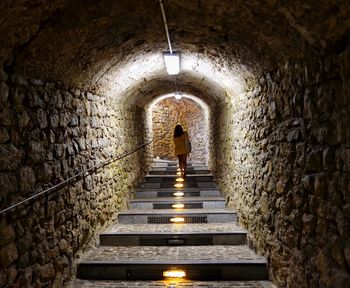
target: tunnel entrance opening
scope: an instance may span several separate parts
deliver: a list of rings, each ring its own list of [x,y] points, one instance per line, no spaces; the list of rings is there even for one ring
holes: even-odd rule
[[[152,155],[154,158],[158,157],[162,159],[173,160],[177,159],[174,153],[173,134],[174,127],[178,124],[182,125],[184,130],[188,132],[192,145],[192,151],[189,155],[188,160],[195,162],[208,163],[210,157],[209,152],[209,115],[207,105],[202,101],[196,97],[188,95],[184,95],[181,99],[178,100],[171,94],[156,99],[149,107],[148,115],[150,124],[150,132],[154,140],[159,139],[153,143],[152,150]]]

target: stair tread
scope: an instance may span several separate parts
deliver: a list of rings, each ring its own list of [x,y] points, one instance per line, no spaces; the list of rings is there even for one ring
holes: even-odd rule
[[[178,188],[168,187],[170,188],[139,188],[136,193],[139,192],[188,192],[207,191],[218,191],[220,190],[216,187],[185,187],[180,189]],[[145,181],[144,183],[146,183]]]
[[[234,264],[251,263],[266,264],[267,262],[266,258],[258,255],[246,245],[206,245],[204,246],[183,246],[179,247],[165,246],[103,246],[93,249],[84,255],[79,262],[87,264],[90,263],[140,264],[171,264],[175,265],[179,264]]]
[[[116,224],[112,226],[102,234],[212,234],[227,234],[242,233],[246,233],[246,230],[242,228],[235,223],[208,223],[204,224],[183,224],[179,225],[167,224]]]
[[[139,287],[148,288],[164,288],[169,287],[169,281],[123,281],[107,280],[103,281],[99,280],[86,280],[76,279],[72,284],[71,288],[135,288],[141,288]],[[277,288],[272,282],[268,281],[198,281],[180,280],[176,280],[176,288],[241,288]]]
[[[176,175],[164,175],[158,174],[160,175],[154,174],[150,175],[147,175],[146,178],[175,178],[173,179],[180,177],[182,176]],[[187,174],[187,178],[202,177],[213,177],[213,175],[211,174]]]
[[[199,202],[218,201],[225,201],[225,199],[221,197],[214,196],[212,197],[187,197],[179,199],[174,197],[168,197],[148,198],[139,198],[131,200],[130,202],[155,202],[159,203],[160,202],[176,202],[180,203],[187,202]]]
[[[125,211],[119,212],[119,215],[136,215],[140,214],[145,215],[145,214],[150,215],[165,215],[174,214],[178,215],[187,214],[225,214],[229,213],[232,214],[236,214],[236,212],[232,210],[226,209],[183,209],[179,210],[171,209],[162,209],[156,210],[152,209],[148,210],[136,209],[131,209]]]

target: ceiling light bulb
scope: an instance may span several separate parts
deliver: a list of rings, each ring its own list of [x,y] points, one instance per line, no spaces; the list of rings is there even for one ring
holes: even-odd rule
[[[182,99],[182,95],[179,93],[177,93],[174,95],[175,99],[180,100]]]
[[[166,69],[169,75],[175,75],[179,74],[180,68],[180,58],[178,53],[174,52],[172,54],[168,52],[167,52],[163,54],[165,63]]]

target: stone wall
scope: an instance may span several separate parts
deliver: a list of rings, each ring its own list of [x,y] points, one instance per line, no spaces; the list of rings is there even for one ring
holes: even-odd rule
[[[177,100],[174,98],[169,98],[162,100],[153,106],[152,113],[153,137],[158,138],[166,133],[165,138],[154,143],[153,150],[154,155],[164,159],[177,159],[174,153],[173,132],[176,125],[179,124],[183,126],[184,130],[188,131],[190,140],[192,145],[192,151],[188,158],[190,161],[198,161],[206,163],[208,159],[208,135],[207,120],[203,109],[196,103],[192,100],[184,98]]]
[[[145,125],[143,109],[118,105],[109,99],[85,92],[68,89],[57,84],[43,83],[39,80],[27,80],[16,74],[9,75],[0,68],[0,210],[28,197],[111,157],[132,149],[144,142],[144,136],[139,133]],[[143,174],[142,167],[146,167],[144,150],[140,151],[114,163],[86,174],[64,186],[0,216],[0,287],[62,287],[74,270],[74,261],[81,251],[94,243],[96,233],[116,219],[117,212],[125,207],[137,182]]]
[[[268,257],[271,276],[279,287],[350,287],[350,139],[350,89],[348,84],[350,79],[350,52],[348,48],[339,55],[309,63],[286,63],[284,67],[260,78],[258,82],[252,82],[249,89],[244,93],[219,105],[215,114],[219,119],[214,123],[217,133],[214,139],[217,148],[213,153],[219,165],[214,166],[215,173],[231,207],[237,208],[239,220],[249,231],[249,243],[261,253]]]

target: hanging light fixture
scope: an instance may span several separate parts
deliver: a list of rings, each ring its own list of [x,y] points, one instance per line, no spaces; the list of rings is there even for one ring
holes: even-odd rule
[[[164,52],[163,55],[166,68],[168,74],[171,75],[175,75],[179,74],[180,68],[180,60],[179,53],[175,52],[172,53],[172,54],[169,52]]]
[[[163,2],[162,0],[159,0],[160,5],[162,14],[163,21],[167,39],[168,45],[169,47],[169,51],[163,53],[164,60],[166,68],[167,71],[169,75],[175,75],[179,74],[180,68],[180,54],[177,52],[173,51],[171,43],[170,36],[167,23]]]
[[[177,91],[174,95],[175,99],[177,100],[181,100],[182,98],[182,94],[178,92]],[[181,171],[180,174],[176,174],[179,175],[181,175]]]

